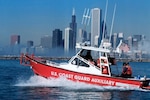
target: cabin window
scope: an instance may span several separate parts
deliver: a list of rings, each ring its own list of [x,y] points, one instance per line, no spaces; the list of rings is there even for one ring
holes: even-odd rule
[[[82,66],[85,67],[89,67],[89,65],[77,58],[75,58],[71,63],[74,65]]]
[[[87,60],[90,59],[91,61],[92,57],[91,52],[90,50],[85,50],[83,49],[79,55],[85,59]]]

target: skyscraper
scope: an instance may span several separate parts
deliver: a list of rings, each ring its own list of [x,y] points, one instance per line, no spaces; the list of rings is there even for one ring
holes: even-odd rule
[[[100,43],[102,38],[102,30],[101,23],[102,15],[102,11],[98,8],[93,8],[91,11],[91,46],[99,46]],[[100,38],[97,38],[98,37]],[[96,40],[97,39],[99,40]]]
[[[20,54],[20,35],[11,35],[11,39],[10,46],[11,44],[10,54],[12,54],[16,55]]]
[[[87,41],[87,32],[84,30],[83,29],[79,29],[78,36],[78,41],[79,43],[83,43],[83,42]]]
[[[41,37],[41,46],[44,48],[50,48],[48,49],[52,48],[52,37],[48,35],[44,35],[46,36]]]
[[[121,40],[125,43],[124,38],[124,34],[121,32],[122,33],[118,33],[118,37],[116,45],[118,45],[119,44]]]
[[[112,37],[111,40],[112,46],[114,50],[116,49],[117,45],[117,40],[118,38],[117,33],[115,33],[110,37]]]
[[[27,42],[27,48],[22,48],[21,51],[22,52],[30,54],[34,54],[35,52],[34,42],[30,40],[28,41]]]
[[[72,42],[73,36],[71,28],[67,27],[66,29],[65,27],[65,31],[64,42],[64,48],[65,52],[68,52],[73,49],[73,46],[71,42]]]
[[[13,45],[17,45],[20,44],[20,35],[11,35],[11,43],[9,44]]]
[[[126,39],[128,40],[128,45],[130,49],[131,50],[132,50],[133,40],[132,36],[130,36]]]
[[[55,29],[53,32],[52,43],[52,47],[55,48],[59,47],[63,47],[62,35],[62,31],[59,29]]]
[[[75,13],[75,9],[73,9],[72,18],[72,22],[70,23],[70,27],[72,31],[73,37],[72,43],[71,41],[70,41],[72,45],[74,51],[75,49],[76,44],[76,40],[77,26]]]

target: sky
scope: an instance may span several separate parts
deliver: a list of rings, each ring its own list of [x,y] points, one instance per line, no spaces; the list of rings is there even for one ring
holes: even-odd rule
[[[0,46],[9,45],[10,43],[10,36],[14,34],[17,34],[21,36],[21,43],[24,44],[29,40],[33,40],[35,44],[36,45],[40,44],[40,38],[45,35],[52,35],[52,31],[59,28],[60,29],[64,32],[65,28],[69,26],[69,24],[71,21],[71,17],[73,8],[75,9],[75,13],[77,22],[78,29],[84,27],[81,23],[82,18],[85,7],[86,8],[92,9],[93,8],[98,8],[102,9],[102,15],[104,19],[106,0],[0,0]],[[149,29],[150,27],[150,0],[108,0],[108,4],[106,21],[108,32],[109,33],[111,25],[112,18],[115,4],[117,5],[116,7],[116,11],[114,20],[113,33],[116,33],[123,32],[126,37],[129,36],[136,34],[142,34],[146,36],[146,38],[150,37],[150,33]],[[86,27],[90,30],[90,26]]]

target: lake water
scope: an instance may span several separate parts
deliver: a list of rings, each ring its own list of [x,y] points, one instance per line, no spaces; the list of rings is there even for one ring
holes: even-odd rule
[[[39,76],[34,75],[30,67],[23,66],[19,64],[19,60],[0,60],[0,100],[35,100],[33,99],[40,100],[83,100],[81,99],[88,100],[117,100],[150,100],[150,91],[143,90],[139,89],[119,88],[111,87],[102,87],[91,85],[90,85],[83,83],[79,83],[73,82],[65,79],[59,78],[61,79],[46,79]],[[138,62],[131,62],[130,64],[132,67],[133,71],[133,75],[136,76],[140,75],[142,76],[147,75],[147,77],[150,77],[150,63]],[[122,63],[117,63],[118,67],[114,66],[112,68],[117,70],[111,70],[116,73],[120,73],[121,69]]]

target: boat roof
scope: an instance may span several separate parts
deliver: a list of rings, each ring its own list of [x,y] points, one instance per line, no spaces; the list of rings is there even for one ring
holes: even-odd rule
[[[76,48],[89,50],[102,52],[109,53],[110,53],[110,50],[105,48],[100,47],[96,47],[88,46],[76,45]]]

